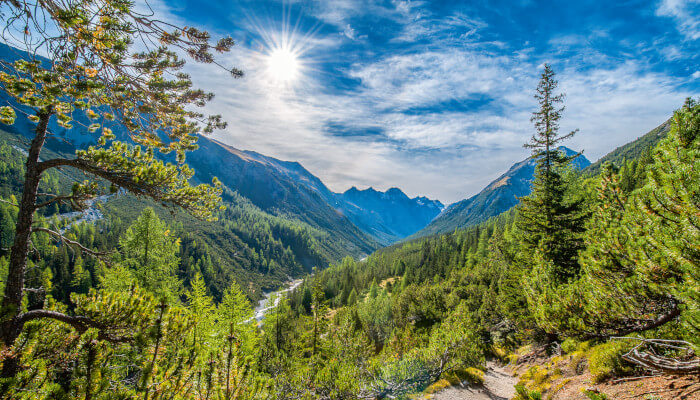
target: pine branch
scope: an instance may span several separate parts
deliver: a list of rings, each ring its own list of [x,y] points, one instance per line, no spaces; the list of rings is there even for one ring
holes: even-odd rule
[[[52,310],[37,309],[25,312],[16,317],[16,322],[23,324],[30,321],[40,319],[51,319],[68,324],[81,334],[91,328],[95,328],[99,330],[98,339],[116,343],[121,343],[130,342],[133,338],[129,336],[115,336],[105,331],[109,328],[101,323],[84,316],[72,316]]]

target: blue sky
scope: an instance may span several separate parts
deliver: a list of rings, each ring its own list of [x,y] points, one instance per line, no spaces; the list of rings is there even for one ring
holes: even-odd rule
[[[223,114],[230,127],[213,136],[231,145],[287,160],[299,161],[335,191],[343,191],[351,186],[385,189],[398,186],[411,195],[425,195],[449,203],[472,195],[529,153],[521,147],[533,132],[529,117],[535,106],[532,94],[544,62],[550,63],[558,73],[561,90],[567,94],[562,130],[580,128],[580,132],[567,146],[583,150],[591,161],[661,124],[688,97],[700,93],[700,1],[665,0],[659,1],[478,1],[318,0],[277,1],[255,0],[177,0],[150,4],[168,19],[209,29],[215,35],[230,34],[239,44],[226,61],[246,71],[246,77],[233,81],[217,70],[196,64],[189,67],[198,85],[217,93],[209,111]],[[282,83],[270,75],[270,54],[280,47],[292,49],[300,68],[294,79]]]

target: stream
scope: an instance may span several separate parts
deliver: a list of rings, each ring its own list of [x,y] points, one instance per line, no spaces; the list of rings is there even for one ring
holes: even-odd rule
[[[260,322],[268,311],[275,308],[278,305],[282,295],[295,289],[303,282],[303,279],[297,279],[289,282],[286,288],[275,291],[267,292],[264,293],[264,298],[260,300],[258,304],[254,310],[254,319],[258,322]],[[275,297],[274,304],[271,304],[273,296]]]

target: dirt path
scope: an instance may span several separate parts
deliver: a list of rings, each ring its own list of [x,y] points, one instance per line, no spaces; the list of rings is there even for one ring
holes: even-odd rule
[[[508,369],[492,362],[489,362],[484,377],[484,386],[479,386],[451,387],[435,394],[431,399],[436,400],[507,400],[512,398],[515,394],[514,386],[519,380],[512,375]]]

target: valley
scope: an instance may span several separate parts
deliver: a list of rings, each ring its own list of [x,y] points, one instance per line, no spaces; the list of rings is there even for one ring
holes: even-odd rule
[[[141,0],[10,0],[0,4],[0,328],[0,400],[695,400],[700,398],[700,110],[697,62],[700,14],[690,1],[620,2],[436,2],[392,0],[145,2]]]

